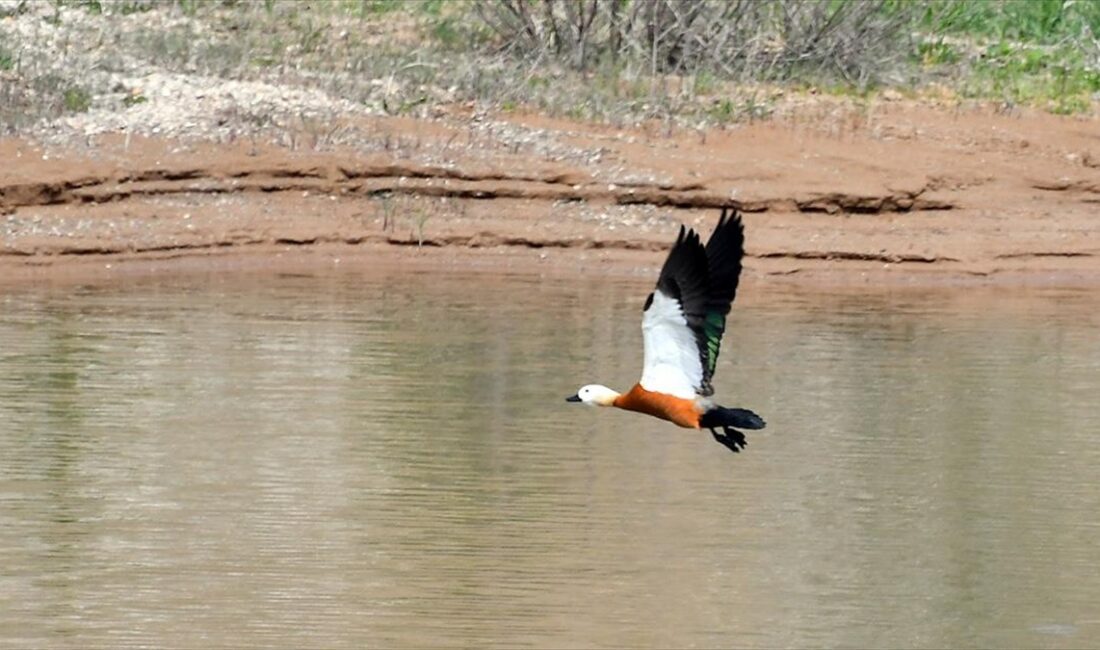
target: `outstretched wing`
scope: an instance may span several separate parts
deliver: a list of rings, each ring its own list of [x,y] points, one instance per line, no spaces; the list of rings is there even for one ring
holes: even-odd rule
[[[726,323],[726,319],[737,291],[742,265],[744,239],[743,226],[739,215],[734,211],[723,208],[719,222],[705,247],[709,276],[707,299],[700,325],[696,331],[699,338],[700,352],[703,364],[703,383],[700,394],[705,395],[714,394],[710,382],[714,372]]]
[[[688,399],[713,393],[710,381],[715,368],[726,317],[735,294],[741,267],[743,233],[740,218],[724,209],[718,225],[705,249],[695,231],[682,229],[662,268],[655,291],[647,299],[643,321],[644,365],[641,384],[646,390],[665,393]]]

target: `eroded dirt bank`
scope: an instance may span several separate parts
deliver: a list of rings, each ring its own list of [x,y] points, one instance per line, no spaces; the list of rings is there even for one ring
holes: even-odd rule
[[[843,120],[767,123],[706,131],[626,130],[549,121],[537,117],[453,115],[430,121],[373,117],[340,126],[366,134],[360,147],[328,150],[304,133],[290,149],[251,142],[189,142],[96,135],[75,146],[45,148],[23,140],[0,142],[0,273],[11,279],[91,272],[91,268],[166,268],[174,260],[241,255],[281,265],[303,251],[363,261],[377,255],[411,255],[422,246],[455,251],[446,259],[493,259],[488,252],[536,250],[539,259],[657,262],[680,222],[707,229],[719,205],[740,207],[749,230],[747,270],[760,277],[817,278],[850,272],[924,282],[931,278],[1037,279],[1100,282],[1100,122],[1040,114],[1003,115],[985,110],[958,111],[889,103]]]

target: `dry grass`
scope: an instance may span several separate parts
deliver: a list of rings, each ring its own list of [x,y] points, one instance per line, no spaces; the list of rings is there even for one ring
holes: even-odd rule
[[[960,5],[951,0],[819,2],[815,0],[568,0],[479,0],[475,2],[364,0],[295,1],[101,0],[44,3],[9,0],[0,5],[0,130],[21,133],[63,116],[93,111],[140,114],[143,103],[154,99],[144,83],[153,73],[196,78],[199,85],[228,80],[320,93],[341,105],[294,115],[290,108],[243,102],[220,117],[242,133],[296,133],[295,146],[319,147],[340,140],[334,117],[355,107],[369,112],[428,117],[459,103],[490,110],[521,110],[624,125],[659,119],[671,128],[770,118],[791,111],[792,90],[809,89],[847,96],[856,102],[886,86],[917,93],[928,78],[958,90],[956,95],[1052,103],[1052,110],[1092,110],[1092,93],[1100,92],[1100,49],[1085,20],[1080,35],[1060,45],[1073,55],[1053,59],[1017,49],[995,50],[972,37],[936,35],[928,23],[946,15],[959,25]],[[990,65],[989,52],[1002,52],[1007,65]],[[971,54],[949,43],[974,42]]]

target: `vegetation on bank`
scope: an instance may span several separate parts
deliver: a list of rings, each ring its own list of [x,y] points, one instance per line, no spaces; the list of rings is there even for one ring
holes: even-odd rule
[[[883,93],[944,101],[991,100],[1007,110],[1022,104],[1064,114],[1092,113],[1100,103],[1100,0],[421,0],[259,0],[52,0],[0,0],[0,129],[15,131],[43,119],[96,108],[123,110],[146,101],[139,90],[118,80],[155,70],[320,89],[335,97],[394,114],[421,114],[447,104],[470,102],[500,110],[534,110],[552,115],[619,123],[658,118],[693,124],[765,118],[798,91],[865,99]]]

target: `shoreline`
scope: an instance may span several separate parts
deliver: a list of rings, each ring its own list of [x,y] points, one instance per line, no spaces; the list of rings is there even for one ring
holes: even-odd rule
[[[664,259],[664,251],[613,249],[547,249],[506,246],[479,248],[324,243],[303,245],[226,248],[181,253],[128,253],[15,258],[0,255],[0,292],[23,288],[119,284],[131,282],[160,282],[174,278],[213,275],[230,278],[341,273],[390,272],[463,273],[473,275],[533,275],[563,279],[593,273],[603,277],[647,283],[654,278]],[[933,265],[888,265],[839,259],[835,265],[826,260],[807,267],[791,268],[784,263],[748,256],[745,261],[744,283],[780,289],[822,289],[830,292],[981,289],[1018,290],[1094,288],[1100,285],[1100,271],[1088,265],[1079,268],[1053,267],[1003,270],[987,274]]]
[[[0,170],[0,285],[93,274],[96,278],[189,270],[204,265],[233,269],[312,265],[331,251],[348,259],[385,258],[412,268],[431,258],[456,268],[572,268],[599,260],[604,273],[658,266],[681,223],[707,234],[722,205],[740,209],[747,229],[746,272],[764,281],[813,285],[966,286],[989,285],[1100,285],[1100,120],[1031,113],[1012,117],[985,111],[957,114],[916,104],[879,106],[865,124],[841,134],[802,125],[765,122],[722,129],[660,132],[553,120],[529,114],[430,118],[364,117],[355,124],[368,143],[358,147],[289,147],[249,140],[157,139],[125,134],[97,135],[78,145],[52,146],[21,139],[0,139],[0,158],[15,162]]]
[[[78,5],[12,2],[0,15],[0,85],[9,90],[0,158],[0,285],[50,278],[184,272],[206,265],[227,270],[309,264],[332,248],[347,257],[382,257],[412,268],[421,263],[410,249],[433,247],[424,257],[463,267],[572,267],[600,258],[609,274],[658,263],[683,223],[706,235],[721,206],[739,209],[747,226],[747,272],[776,283],[926,285],[938,286],[1100,284],[1100,114],[1082,60],[1034,44],[1020,50],[989,45],[958,50],[960,67],[924,60],[940,73],[974,73],[973,66],[1028,65],[1011,72],[1039,84],[1060,69],[1059,88],[1046,87],[1047,101],[1022,101],[1024,92],[984,94],[952,75],[913,88],[835,88],[727,75],[576,71],[542,58],[536,67],[481,49],[443,47],[442,33],[486,27],[474,12],[380,7],[378,12],[280,2],[186,7],[143,2]]]

